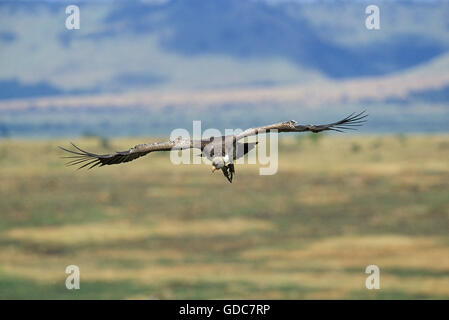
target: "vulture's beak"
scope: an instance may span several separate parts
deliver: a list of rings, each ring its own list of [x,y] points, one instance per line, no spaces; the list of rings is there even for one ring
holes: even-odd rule
[[[216,167],[215,166],[211,166],[211,172],[213,173],[216,169]]]

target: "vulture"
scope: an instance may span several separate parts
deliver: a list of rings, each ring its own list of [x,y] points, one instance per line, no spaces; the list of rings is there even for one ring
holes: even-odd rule
[[[127,150],[108,154],[95,154],[84,150],[72,143],[75,150],[71,150],[61,147],[60,148],[64,151],[71,154],[62,158],[69,158],[68,166],[75,165],[80,165],[79,169],[84,168],[92,169],[97,166],[111,165],[129,162],[153,152],[160,151],[167,151],[188,149],[192,148],[201,150],[201,156],[209,159],[212,163],[211,172],[221,169],[227,180],[231,183],[235,174],[234,160],[244,156],[256,146],[258,142],[239,142],[244,138],[266,132],[309,132],[316,133],[328,130],[342,132],[345,130],[354,130],[359,126],[366,122],[367,114],[363,111],[359,113],[354,113],[339,121],[333,123],[321,125],[302,125],[293,120],[248,129],[238,134],[223,136],[219,136],[202,139],[184,139],[180,138],[170,141],[145,144],[139,144]]]

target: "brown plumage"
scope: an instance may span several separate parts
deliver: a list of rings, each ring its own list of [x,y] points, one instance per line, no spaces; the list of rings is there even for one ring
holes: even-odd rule
[[[87,167],[89,169],[99,166],[109,165],[129,162],[153,152],[162,151],[180,150],[192,148],[201,150],[201,156],[206,157],[212,161],[213,168],[217,169],[221,169],[228,181],[231,182],[235,173],[233,161],[245,155],[256,146],[257,142],[249,143],[240,143],[239,140],[249,136],[256,135],[260,133],[273,131],[282,132],[304,132],[309,131],[315,133],[328,130],[342,132],[345,130],[352,130],[366,122],[367,115],[364,111],[357,114],[352,114],[341,120],[333,123],[322,125],[300,125],[294,120],[248,129],[237,135],[229,136],[214,137],[198,140],[192,140],[179,138],[172,141],[137,145],[125,151],[116,152],[111,154],[95,154],[84,150],[71,143],[76,150],[71,150],[61,147],[61,149],[72,154],[63,158],[71,159],[66,165],[80,165],[79,169]]]

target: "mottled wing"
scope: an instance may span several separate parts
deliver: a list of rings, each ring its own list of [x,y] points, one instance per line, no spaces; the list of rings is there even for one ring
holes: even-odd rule
[[[259,133],[273,130],[277,130],[277,132],[303,132],[308,131],[316,133],[327,130],[331,130],[341,132],[345,130],[355,130],[359,126],[366,122],[367,114],[363,111],[357,114],[354,113],[343,119],[339,121],[333,123],[322,125],[301,125],[293,120],[255,128],[251,128],[246,130],[240,134],[235,136],[235,138],[237,141],[245,137],[256,135]]]
[[[180,150],[193,147],[190,140],[178,140],[176,141],[162,142],[147,144],[139,144],[125,151],[116,152],[111,154],[95,154],[81,149],[72,143],[73,147],[75,147],[76,151],[65,149],[67,148],[59,147],[63,150],[72,154],[71,156],[67,156],[63,158],[71,159],[67,164],[68,166],[75,165],[80,165],[79,169],[86,167],[89,169],[99,166],[118,164],[132,161],[151,152],[158,151]]]

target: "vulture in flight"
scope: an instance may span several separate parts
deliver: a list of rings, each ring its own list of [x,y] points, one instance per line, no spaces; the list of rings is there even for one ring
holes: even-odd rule
[[[201,156],[209,159],[212,163],[211,172],[221,169],[228,181],[232,183],[235,172],[233,161],[245,155],[255,147],[258,142],[251,142],[243,143],[239,141],[246,137],[256,135],[259,133],[274,131],[281,132],[304,132],[309,131],[315,133],[328,130],[342,132],[345,130],[352,130],[366,122],[367,114],[363,111],[357,114],[354,113],[339,121],[333,123],[321,125],[302,125],[293,120],[273,124],[254,128],[250,128],[239,134],[209,138],[198,140],[178,138],[172,141],[137,145],[125,151],[117,152],[110,154],[96,154],[83,150],[72,143],[73,147],[77,150],[69,150],[60,146],[60,148],[72,155],[65,157],[71,159],[66,165],[80,165],[79,169],[87,167],[89,169],[99,166],[118,164],[131,161],[156,151],[163,151],[180,150],[192,148],[201,150]]]

